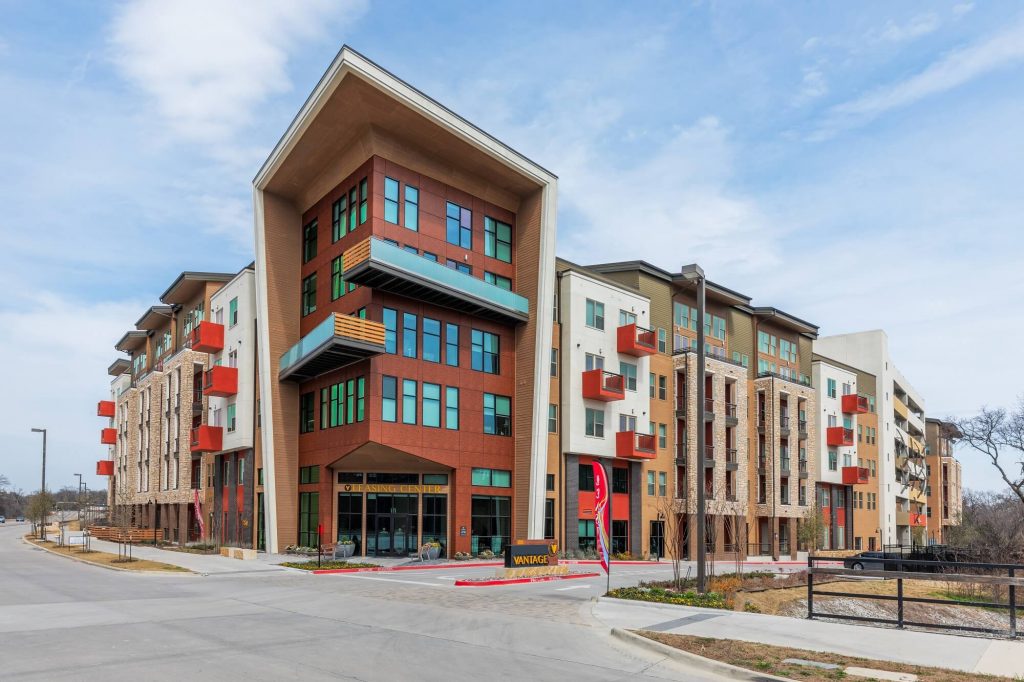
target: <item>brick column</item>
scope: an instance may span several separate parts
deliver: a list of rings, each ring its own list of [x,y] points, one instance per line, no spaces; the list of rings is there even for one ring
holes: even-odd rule
[[[565,515],[564,522],[565,526],[564,543],[563,550],[568,551],[574,551],[578,549],[579,539],[578,528],[579,510],[578,490],[579,486],[579,461],[577,455],[565,454],[564,498]]]

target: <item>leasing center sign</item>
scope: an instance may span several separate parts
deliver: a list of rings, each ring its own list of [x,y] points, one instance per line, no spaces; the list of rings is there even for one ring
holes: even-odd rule
[[[525,568],[556,565],[558,562],[554,544],[515,544],[506,546],[505,557],[505,568]]]

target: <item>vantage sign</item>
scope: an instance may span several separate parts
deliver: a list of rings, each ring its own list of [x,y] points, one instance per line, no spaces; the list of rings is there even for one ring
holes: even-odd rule
[[[547,566],[558,566],[557,547],[554,543],[532,543],[530,544],[515,544],[506,546],[504,567],[509,568],[523,568]]]

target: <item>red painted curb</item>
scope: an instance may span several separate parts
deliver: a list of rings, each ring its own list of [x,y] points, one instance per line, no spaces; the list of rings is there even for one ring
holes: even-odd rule
[[[332,574],[339,574],[363,572],[392,572],[414,570],[426,570],[460,568],[475,568],[501,566],[502,562],[479,562],[477,563],[453,563],[440,565],[420,566],[403,566],[387,567],[383,566],[367,568],[348,568],[326,569],[316,569],[308,572],[315,575]]]
[[[581,573],[562,576],[544,576],[528,578],[502,579],[498,579],[482,581],[477,581],[455,580],[454,586],[495,586],[541,582],[596,577],[600,575],[599,573]]]

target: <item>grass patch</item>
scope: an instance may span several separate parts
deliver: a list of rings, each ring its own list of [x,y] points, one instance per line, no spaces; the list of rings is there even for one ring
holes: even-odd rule
[[[378,564],[358,562],[334,561],[336,560],[318,562],[314,560],[300,562],[294,561],[284,562],[278,565],[286,567],[310,571],[322,569],[373,568],[379,568]]]
[[[609,591],[608,596],[616,598],[678,605],[726,609],[726,599],[724,594],[713,592],[702,594],[691,591],[678,592],[659,587],[640,586],[619,588]]]
[[[86,551],[81,547],[60,547],[51,541],[43,542],[36,538],[26,537],[31,543],[61,555],[73,557],[92,564],[103,566],[108,566],[135,571],[150,572],[191,573],[188,569],[160,562],[138,559],[128,561],[115,554],[97,551]]]
[[[795,658],[845,666],[863,667],[894,672],[915,674],[921,682],[966,682],[1004,679],[998,677],[931,667],[925,667],[784,647],[734,640],[709,638],[648,631],[636,631],[636,633],[655,641],[701,656],[758,672],[812,682],[828,682],[839,679],[850,679],[842,669],[828,670],[783,663],[784,659]]]

